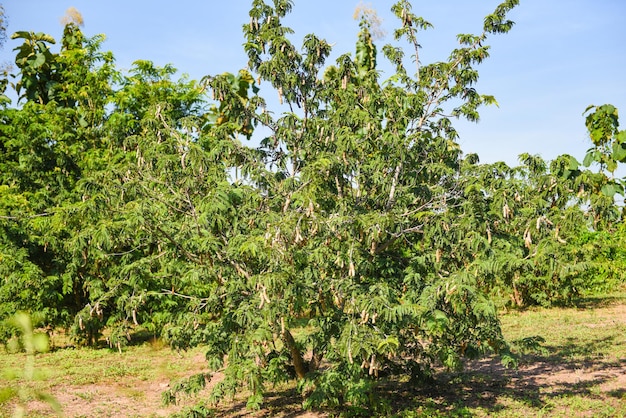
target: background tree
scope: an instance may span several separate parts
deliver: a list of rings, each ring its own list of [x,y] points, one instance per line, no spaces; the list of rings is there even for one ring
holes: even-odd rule
[[[466,273],[475,276],[479,287],[488,291],[496,300],[518,306],[572,303],[578,297],[593,290],[610,288],[624,279],[618,271],[623,259],[618,237],[622,222],[620,210],[614,199],[617,194],[623,195],[623,183],[613,175],[622,156],[620,150],[622,140],[615,108],[609,105],[595,107],[595,112],[586,111],[586,122],[593,145],[585,157],[585,166],[597,161],[600,170],[596,172],[585,168],[573,156],[563,155],[549,163],[536,156],[525,154],[520,155],[521,166],[512,168],[502,163],[483,165],[477,164],[477,156],[467,158],[462,177],[464,183],[464,201],[433,237],[433,247],[442,249],[441,254],[451,254],[457,265],[464,264]],[[614,233],[614,244],[608,242],[607,237]]]
[[[0,129],[0,146],[3,156],[0,166],[3,198],[3,264],[2,309],[9,313],[23,309],[38,312],[48,324],[61,324],[71,320],[83,297],[79,276],[68,276],[66,269],[68,262],[65,241],[72,233],[72,226],[67,223],[66,215],[73,205],[84,198],[76,190],[77,183],[94,164],[93,155],[101,144],[100,129],[111,89],[112,56],[98,51],[102,38],[85,39],[76,24],[68,24],[65,29],[60,53],[53,53],[47,46],[55,41],[47,35],[19,32],[13,38],[24,38],[24,44],[17,48],[16,64],[19,71],[16,91],[24,90],[22,107],[16,108],[4,107],[1,112],[3,123]]]

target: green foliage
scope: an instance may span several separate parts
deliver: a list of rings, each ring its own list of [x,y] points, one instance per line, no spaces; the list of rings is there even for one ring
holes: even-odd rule
[[[535,335],[534,336],[526,337],[516,340],[512,341],[512,345],[519,353],[524,354],[535,354],[548,355],[548,350],[541,344],[545,343],[545,338]]]
[[[210,408],[202,404],[191,407],[187,407],[177,413],[171,415],[172,418],[203,418],[212,417],[216,416],[214,411]]]
[[[564,155],[551,162],[523,153],[519,168],[499,163],[481,166],[476,155],[462,156],[452,119],[478,120],[480,107],[496,101],[476,91],[477,66],[489,56],[489,37],[513,28],[506,15],[518,2],[507,0],[485,19],[482,34],[458,34],[459,45],[444,62],[422,63],[419,57],[421,32],[432,25],[414,14],[408,1],[399,1],[391,8],[399,22],[394,44],[377,48],[367,15],[361,21],[354,55],[342,54],[330,65],[331,44],[310,34],[298,49],[288,37],[294,32],[282,24],[293,2],[254,0],[244,31],[249,70],[206,77],[200,82],[174,78],[177,69],[138,60],[126,74],[115,70],[112,54],[100,52],[102,37],[85,38],[75,24],[66,25],[59,53],[50,50],[54,40],[45,34],[18,32],[16,91],[24,102],[20,108],[0,107],[0,198],[0,318],[27,309],[41,317],[44,325],[69,327],[78,342],[97,345],[105,329],[109,345],[121,351],[139,326],[180,350],[203,344],[211,370],[221,370],[225,378],[211,387],[210,404],[246,392],[250,409],[261,407],[267,387],[296,378],[306,407],[346,407],[354,415],[385,414],[389,405],[374,395],[381,379],[402,375],[416,383],[429,381],[435,365],[458,371],[464,358],[497,353],[508,366],[516,364],[501,333],[497,308],[506,303],[516,306],[568,303],[584,292],[621,282],[623,225],[612,196],[623,191],[622,182],[606,175],[624,159],[616,109],[604,105],[586,117],[594,147],[583,163],[601,163],[600,173],[583,168],[574,156]],[[205,386],[206,374],[172,386],[163,400],[176,403],[178,393],[192,394]],[[281,106],[269,111],[258,84],[263,83],[277,92]],[[385,80],[379,69],[379,49],[395,70]],[[255,135],[264,136],[256,149],[241,143]],[[414,49],[412,60],[406,60],[401,44]],[[189,409],[188,416],[205,416],[209,411]],[[616,231],[622,239],[612,244],[610,238]],[[13,329],[4,327],[2,336],[8,339]]]
[[[324,407],[334,409],[341,407],[342,416],[368,416],[375,415],[382,416],[388,414],[390,409],[388,402],[376,394],[374,380],[360,373],[360,367],[354,364],[344,364],[323,373],[317,373],[299,381],[298,388],[306,398],[303,404],[305,409],[318,408]]]
[[[606,170],[613,174],[617,167],[618,163],[626,162],[626,130],[619,131],[619,122],[617,109],[613,106],[608,104],[600,106],[590,106],[585,110],[584,115],[586,115],[586,124],[593,147],[589,149],[583,163],[588,166],[594,163],[600,164],[601,168]],[[624,186],[622,182],[615,182],[611,184],[607,184],[603,192],[610,197],[617,193],[624,195]]]
[[[43,33],[23,32],[17,32],[12,35],[11,39],[24,39],[24,44],[16,49],[18,51],[15,62],[18,67],[22,70],[23,74],[22,78],[16,85],[16,90],[19,95],[22,89],[26,90],[22,97],[44,104],[49,101],[50,91],[60,81],[54,79],[57,71],[55,57],[50,50],[48,44],[54,44],[55,40],[51,37]]]
[[[172,385],[172,387],[166,391],[162,393],[162,400],[165,405],[176,404],[181,393],[188,395],[193,395],[205,388],[207,379],[209,381],[212,375],[201,373],[189,377]]]
[[[75,25],[71,24],[66,27],[60,53],[53,53],[48,46],[55,41],[47,35],[19,32],[13,37],[25,39],[24,43],[18,50],[16,61],[21,78],[15,87],[26,101],[20,109],[4,108],[1,113],[0,147],[3,157],[0,167],[0,177],[3,199],[0,222],[3,234],[0,252],[3,262],[0,267],[4,272],[0,296],[3,317],[17,310],[29,310],[45,317],[48,325],[68,325],[79,310],[84,307],[80,275],[70,277],[67,273],[69,260],[65,246],[67,238],[77,224],[69,222],[66,213],[85,197],[76,191],[77,183],[91,168],[102,144],[99,124],[104,120],[113,73],[111,55],[98,52],[102,37],[86,40]]]
[[[253,117],[270,132],[259,151],[267,158],[264,165],[243,165],[244,183],[253,185],[255,212],[246,212],[249,229],[233,232],[220,263],[230,259],[237,279],[224,282],[215,281],[215,292],[225,299],[210,303],[222,310],[204,327],[211,363],[225,368],[225,379],[214,388],[214,398],[236,394],[240,386],[251,391],[251,405],[257,405],[265,382],[275,382],[287,358],[298,380],[312,379],[310,406],[348,402],[356,407],[372,407],[362,395],[368,392],[367,386],[382,374],[421,374],[432,362],[459,368],[461,355],[475,356],[489,351],[507,352],[499,330],[495,308],[461,275],[444,278],[430,266],[422,247],[431,225],[451,208],[449,191],[456,186],[460,153],[450,119],[440,116],[444,107],[457,100],[451,112],[475,121],[479,106],[493,101],[469,87],[477,79],[473,66],[485,58],[487,32],[471,39],[463,38],[463,48],[454,51],[449,62],[418,67],[416,77],[409,76],[398,47],[387,46],[382,49],[397,67],[397,74],[383,83],[376,69],[376,51],[366,22],[362,23],[355,57],[341,55],[334,66],[323,68],[330,49],[327,43],[311,35],[305,37],[301,54],[286,36],[292,31],[279,23],[291,4],[278,2],[272,7],[262,2],[254,2],[251,24],[244,28],[250,69],[275,88],[288,110],[274,118],[264,111]],[[394,8],[404,28],[397,35],[418,46],[408,4],[400,3]],[[345,375],[344,370],[352,371],[341,380],[344,393],[333,376]],[[319,370],[321,359],[333,365],[332,369]],[[239,212],[250,203],[243,201]]]
[[[453,233],[441,234],[440,240],[449,237],[452,242],[438,244],[443,250],[454,254],[454,259],[464,263],[465,270],[476,278],[476,284],[502,303],[509,303],[514,306],[543,305],[570,303],[583,293],[615,281],[599,277],[598,272],[607,264],[607,258],[601,257],[598,248],[582,247],[580,239],[584,237],[601,236],[615,227],[619,214],[615,205],[603,192],[607,179],[605,175],[580,168],[575,158],[565,154],[550,163],[550,167],[540,157],[522,154],[520,167],[511,168],[502,163],[485,165],[465,164],[465,201],[453,215],[445,226]]]

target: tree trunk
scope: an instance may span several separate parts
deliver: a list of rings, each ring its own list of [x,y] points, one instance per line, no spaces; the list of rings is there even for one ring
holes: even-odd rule
[[[300,379],[304,378],[307,372],[304,363],[303,359],[299,350],[296,345],[295,341],[292,335],[288,329],[283,329],[283,340],[286,346],[289,350],[291,354],[293,363],[297,377]]]

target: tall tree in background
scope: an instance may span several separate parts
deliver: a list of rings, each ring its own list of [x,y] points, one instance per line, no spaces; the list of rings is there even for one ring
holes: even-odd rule
[[[83,304],[79,278],[66,275],[69,254],[64,247],[65,241],[73,232],[67,220],[67,211],[83,197],[75,192],[77,183],[93,165],[92,152],[101,146],[100,128],[103,120],[110,90],[112,71],[112,56],[98,51],[102,38],[85,39],[76,23],[69,23],[64,30],[60,52],[54,53],[49,48],[56,40],[44,34],[29,32],[17,32],[11,37],[25,41],[16,50],[17,81],[14,86],[24,104],[19,108],[2,108],[3,123],[0,132],[0,147],[3,157],[0,163],[0,172],[3,210],[2,223],[4,230],[2,255],[3,285],[0,294],[3,312],[27,309],[38,313],[46,323],[67,323]]]

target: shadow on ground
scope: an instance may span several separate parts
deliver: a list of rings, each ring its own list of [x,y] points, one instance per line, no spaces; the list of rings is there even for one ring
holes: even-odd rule
[[[532,410],[548,412],[562,399],[577,397],[584,398],[586,402],[620,403],[626,401],[626,358],[621,360],[600,358],[580,360],[577,356],[581,354],[597,353],[597,347],[611,344],[611,339],[601,339],[582,346],[568,343],[561,347],[553,347],[547,355],[528,355],[523,357],[517,369],[506,369],[497,358],[491,358],[468,362],[463,372],[438,374],[436,384],[427,387],[415,388],[405,391],[404,397],[412,400],[397,410],[405,410],[409,404],[416,408],[425,404],[447,416],[472,416],[468,409],[479,409],[488,415],[505,410],[510,404],[523,405],[532,414]]]
[[[417,387],[398,382],[388,381],[381,384],[379,395],[390,400],[391,414],[400,417],[430,416],[441,417],[453,416],[462,417],[475,415],[471,412],[479,410],[485,415],[504,413],[513,403],[516,413],[520,413],[520,405],[531,416],[540,410],[544,415],[556,407],[555,400],[571,397],[583,397],[589,402],[617,403],[626,402],[626,360],[607,361],[603,359],[582,361],[569,361],[567,357],[571,351],[571,346],[555,347],[546,355],[526,355],[517,369],[506,369],[496,357],[468,362],[464,372],[439,372],[433,383]],[[294,389],[268,393],[262,410],[254,412],[246,410],[245,402],[234,402],[216,410],[216,416],[235,417],[281,417],[285,418],[338,416],[339,411],[302,412],[301,407],[302,398]],[[606,344],[605,340],[597,344]]]

